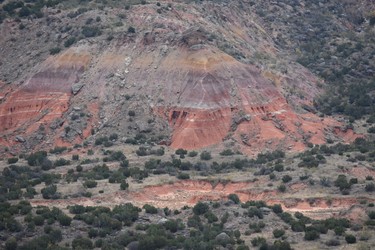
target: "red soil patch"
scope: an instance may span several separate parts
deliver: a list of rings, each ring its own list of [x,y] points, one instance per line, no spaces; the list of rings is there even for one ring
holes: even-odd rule
[[[371,176],[371,177],[375,178],[375,171],[374,169],[370,169],[366,167],[362,167],[356,166],[358,167],[352,167],[348,172],[349,174],[354,176],[362,180],[366,179],[367,176]]]
[[[16,131],[23,131],[26,136],[37,130],[41,124],[47,125],[55,119],[60,117],[68,110],[72,84],[78,82],[80,74],[83,72],[90,60],[90,56],[86,53],[77,53],[72,50],[68,51],[56,57],[50,57],[42,64],[39,72],[35,74],[19,88],[11,93],[3,88],[1,90],[3,100],[0,104],[0,133],[4,133],[11,134]],[[13,137],[7,144],[14,143]]]
[[[285,211],[294,212],[299,211],[315,218],[324,218],[329,216],[336,215],[349,210],[352,206],[359,203],[359,198],[350,197],[320,198],[291,198],[287,196],[289,194],[280,193],[274,190],[261,190],[256,188],[256,182],[233,182],[213,184],[207,181],[188,180],[186,181],[179,181],[174,183],[155,186],[148,186],[140,190],[132,191],[118,191],[114,193],[101,195],[91,198],[80,198],[61,200],[35,200],[31,201],[33,206],[43,205],[65,207],[69,205],[78,204],[89,206],[99,205],[112,207],[121,203],[131,202],[138,206],[146,204],[151,204],[159,208],[168,207],[174,209],[178,209],[186,205],[193,206],[199,201],[212,200],[220,200],[227,199],[228,195],[234,193],[238,195],[242,202],[253,200],[259,200],[264,201],[271,205],[280,203]],[[372,203],[375,199],[367,199]],[[297,189],[297,186],[292,187]]]

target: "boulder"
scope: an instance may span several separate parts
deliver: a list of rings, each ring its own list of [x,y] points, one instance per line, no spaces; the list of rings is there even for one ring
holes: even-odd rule
[[[230,243],[231,238],[224,232],[223,232],[219,234],[215,237],[215,241],[219,244],[223,246],[224,246]]]
[[[22,137],[23,136],[17,135],[15,138],[16,141],[19,142],[23,143],[27,141]]]
[[[77,84],[73,84],[71,88],[73,94],[76,95],[81,89],[84,85],[79,83],[75,83]]]

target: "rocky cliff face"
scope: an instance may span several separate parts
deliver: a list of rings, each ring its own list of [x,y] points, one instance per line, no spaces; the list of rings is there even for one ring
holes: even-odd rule
[[[27,53],[29,47],[22,47],[21,37],[27,34],[16,31],[8,33],[1,41],[5,45],[20,44],[1,51],[2,63],[7,66],[1,69],[1,75],[11,85],[1,83],[0,124],[1,143],[17,150],[29,148],[41,148],[56,144],[71,145],[85,141],[92,142],[96,137],[116,132],[125,139],[138,134],[157,142],[163,141],[175,148],[195,149],[224,143],[250,154],[272,149],[286,149],[298,151],[304,149],[307,143],[322,144],[328,139],[349,140],[356,136],[350,131],[344,129],[344,125],[328,117],[321,118],[315,114],[312,103],[314,97],[321,92],[320,80],[305,68],[294,62],[288,51],[281,51],[263,25],[264,20],[252,12],[250,4],[237,3],[221,4],[210,3],[196,4],[173,3],[170,7],[159,8],[154,4],[132,6],[130,10],[119,9],[91,10],[70,19],[65,11],[48,13],[49,21],[38,21],[42,31],[52,25],[61,30],[71,24],[70,30],[54,34],[41,33],[51,47],[53,42],[62,43],[78,33],[89,18],[100,17],[101,21],[92,26],[99,26],[102,31],[92,37],[83,39],[55,55],[48,55],[47,49],[29,41],[41,53],[34,57]],[[24,53],[30,66],[16,76],[9,72],[10,67],[17,64],[18,58],[12,58],[12,52]],[[37,32],[35,22],[30,20],[27,27],[33,35]],[[120,17],[124,18],[121,23],[113,28],[113,22]],[[24,143],[14,140],[17,134],[25,139]],[[1,27],[14,27],[10,20]],[[130,26],[135,27],[135,33],[131,31]]]

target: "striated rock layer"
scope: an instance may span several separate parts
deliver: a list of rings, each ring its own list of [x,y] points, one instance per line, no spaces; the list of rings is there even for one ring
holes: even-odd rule
[[[321,118],[311,112],[313,98],[322,91],[317,86],[318,79],[305,68],[284,58],[256,18],[235,4],[231,8],[210,3],[184,5],[189,11],[177,8],[159,15],[153,5],[134,6],[127,14],[127,21],[137,27],[137,33],[117,32],[113,40],[109,41],[100,37],[83,40],[55,56],[49,56],[44,62],[36,63],[29,71],[22,73],[18,80],[9,86],[4,84],[0,85],[0,142],[4,145],[13,146],[16,134],[24,136],[26,148],[46,147],[52,144],[73,145],[87,139],[94,141],[95,137],[115,133],[127,138],[142,133],[147,137],[159,138],[174,148],[197,149],[223,143],[249,154],[254,154],[265,150],[286,149],[297,151],[304,149],[307,143],[320,144],[329,139],[347,142],[357,137],[352,131],[343,129],[340,123],[331,118]],[[133,110],[136,117],[129,119],[128,113]],[[65,20],[66,14],[57,14],[58,18]],[[80,19],[85,20],[84,16],[95,14],[87,11]],[[110,16],[117,13],[108,12]],[[22,148],[19,143],[15,147]]]
[[[72,51],[68,51],[60,56],[50,58],[44,62],[39,71],[29,78],[26,82],[16,89],[12,91],[5,91],[0,106],[0,134],[25,133],[31,133],[36,131],[41,124],[48,124],[55,119],[60,117],[68,110],[72,84],[79,81],[80,74],[82,74],[90,59],[89,54],[75,53]]]

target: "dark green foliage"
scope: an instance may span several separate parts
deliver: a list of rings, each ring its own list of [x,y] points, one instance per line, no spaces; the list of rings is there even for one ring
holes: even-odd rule
[[[291,246],[290,246],[289,242],[285,241],[282,241],[278,240],[274,242],[273,246],[274,247],[269,249],[285,250],[292,250]]]
[[[282,178],[282,181],[285,183],[290,182],[292,179],[292,177],[288,175],[284,175]]]
[[[70,226],[72,219],[68,216],[64,214],[60,214],[57,219],[59,222],[61,226]]]
[[[177,155],[181,155],[179,156],[183,155],[186,155],[188,153],[187,150],[185,150],[181,148],[180,148],[176,150],[175,153]]]
[[[284,184],[280,184],[282,185],[278,186],[277,190],[278,188],[278,191],[283,192],[287,191],[286,190],[286,186]]]
[[[54,163],[55,168],[56,167],[68,165],[70,164],[70,161],[63,158],[61,158],[57,159]]]
[[[14,158],[8,158],[7,162],[8,160],[8,164],[14,164],[18,162],[18,158],[16,157],[12,157]]]
[[[109,136],[109,140],[114,141],[116,141],[118,138],[118,134],[114,133]]]
[[[76,38],[74,37],[69,37],[64,43],[64,47],[68,48],[69,47],[75,43],[76,42]]]
[[[79,237],[77,238],[75,238],[72,242],[72,248],[75,249],[93,249],[93,244],[91,240],[87,238]]]
[[[97,186],[97,182],[94,180],[89,180],[85,181],[83,185],[87,188],[93,188]]]
[[[258,208],[265,207],[267,207],[267,204],[263,201],[248,201],[245,203],[241,204],[241,207],[244,208],[249,208],[251,206]]]
[[[227,149],[223,150],[221,153],[220,151],[220,155],[225,156],[229,156],[234,154],[234,152],[230,149]]]
[[[260,219],[263,219],[264,216],[263,215],[262,210],[256,207],[250,207],[248,211],[248,216],[251,217],[251,218],[256,216],[257,217]]]
[[[109,157],[104,157],[103,160],[105,162],[116,161],[120,161],[122,162],[127,161],[126,158],[126,156],[122,153],[124,152],[118,151],[113,151],[115,152],[111,152]]]
[[[73,214],[83,214],[86,210],[84,206],[80,205],[72,205],[74,206],[69,206],[69,212]]]
[[[282,208],[280,204],[276,204],[272,206],[272,209],[274,213],[279,214],[283,212]]]
[[[67,150],[67,147],[58,147],[58,146],[54,148],[49,151],[50,154],[60,154]]]
[[[61,196],[55,192],[57,192],[57,186],[55,185],[50,185],[42,189],[41,190],[42,195],[44,199],[57,199]]]
[[[369,183],[365,185],[365,191],[368,192],[374,192],[375,190],[375,184],[373,183]]]
[[[204,215],[208,222],[209,223],[217,222],[218,221],[218,217],[213,213],[210,211],[209,211],[204,214]]]
[[[285,153],[283,151],[277,150],[276,151],[258,154],[257,159],[255,161],[256,163],[261,164],[275,160],[284,158],[285,157]]]
[[[107,143],[109,139],[107,138],[109,137],[104,136],[102,137],[100,137],[95,140],[95,145],[101,145],[105,143],[106,141]]]
[[[274,170],[278,172],[280,172],[284,171],[284,166],[281,164],[277,164],[274,166]]]
[[[297,165],[300,167],[304,167],[309,168],[318,167],[320,162],[317,158],[311,155],[306,156],[301,158],[302,162],[301,162]]]
[[[33,218],[34,225],[35,224],[37,226],[42,226],[44,223],[45,218],[43,216],[37,215]]]
[[[83,26],[82,29],[82,33],[85,37],[89,38],[87,37],[93,37],[101,35],[101,31],[99,27],[87,26]]]
[[[199,202],[193,207],[193,211],[195,215],[201,215],[207,212],[208,210],[209,212],[209,207],[206,203],[200,202]]]
[[[10,237],[5,243],[5,249],[8,250],[16,250],[18,245],[17,242],[16,238],[12,237]]]
[[[122,180],[120,185],[120,189],[123,190],[124,190],[128,189],[129,185],[126,181],[127,180]]]
[[[308,230],[306,231],[305,232],[304,239],[308,241],[312,241],[318,239],[320,237],[319,233],[315,230]]]
[[[341,227],[338,227],[334,228],[334,231],[336,235],[343,235],[346,230],[345,228],[340,226]]]
[[[257,246],[261,246],[266,244],[266,239],[262,237],[255,237],[257,238],[253,238],[251,241],[252,246],[256,247]]]
[[[356,243],[356,237],[353,235],[349,234],[345,236],[345,239],[348,244],[352,244]]]
[[[334,184],[337,187],[339,187],[340,191],[347,190],[351,188],[351,184],[347,181],[347,177],[344,175],[339,175],[335,181]]]
[[[189,157],[194,157],[198,155],[199,154],[195,151],[190,151],[188,154]]]
[[[239,204],[240,202],[240,200],[237,194],[229,194],[228,197],[228,199],[233,201],[235,204]]]
[[[203,151],[200,155],[200,159],[203,160],[208,160],[212,159],[210,152],[207,151]]]
[[[190,175],[186,173],[179,173],[177,177],[179,179],[183,180],[190,179]]]
[[[138,219],[139,212],[141,211],[140,209],[136,207],[129,203],[126,203],[126,204],[115,206],[112,212],[115,214],[116,214],[116,218],[121,221],[125,223],[124,224],[129,226],[130,225],[135,221]]]
[[[368,214],[369,218],[375,220],[375,211],[370,211]]]
[[[273,234],[275,238],[279,238],[283,236],[285,234],[285,230],[281,229],[275,229],[274,231],[273,229]]]
[[[147,204],[146,203],[143,207],[143,209],[144,209],[146,213],[155,214],[158,212],[157,208],[151,205]]]
[[[257,223],[251,223],[249,224],[249,228],[255,233],[261,233],[263,228],[265,228],[265,223],[262,221],[261,221]]]
[[[27,157],[28,165],[33,166],[39,166],[43,161],[43,160],[47,158],[47,152],[45,151],[38,151],[38,152],[31,154]]]
[[[59,53],[60,53],[61,49],[62,48],[56,47],[53,48],[49,50],[50,55],[55,55]]]
[[[130,26],[128,29],[128,33],[135,33],[136,31],[134,27]]]

